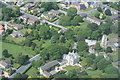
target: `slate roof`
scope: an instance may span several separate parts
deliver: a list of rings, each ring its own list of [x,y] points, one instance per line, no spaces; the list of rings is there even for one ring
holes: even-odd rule
[[[59,64],[57,60],[55,60],[53,61],[48,63],[41,67],[41,69],[45,71],[46,70],[58,64]]]

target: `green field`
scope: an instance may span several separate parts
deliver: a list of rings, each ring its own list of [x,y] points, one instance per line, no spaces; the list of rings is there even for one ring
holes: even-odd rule
[[[10,36],[6,37],[7,40],[16,42],[17,43],[21,42],[21,41],[25,40],[25,37],[18,37],[14,38],[9,35]]]
[[[26,32],[30,33],[31,31],[31,29],[21,29],[20,31],[25,34]]]
[[[79,10],[83,12],[89,11],[94,9],[90,7],[88,8],[87,8],[84,10]]]
[[[94,70],[96,71],[87,70],[86,72],[89,74],[87,75],[92,77],[90,78],[100,78],[102,74],[103,74],[101,70]]]
[[[15,57],[21,53],[29,55],[31,57],[36,54],[35,53],[35,52],[31,50],[31,49],[26,47],[20,46],[14,44],[2,42],[2,50],[7,49],[9,52],[11,54]]]
[[[37,74],[35,73],[39,72],[39,70],[33,67],[31,67],[25,74],[29,75],[30,76],[36,78],[37,77]],[[36,77],[35,77],[35,76],[36,76]]]
[[[68,71],[75,69],[81,68],[78,66],[68,66],[63,68],[66,69]]]

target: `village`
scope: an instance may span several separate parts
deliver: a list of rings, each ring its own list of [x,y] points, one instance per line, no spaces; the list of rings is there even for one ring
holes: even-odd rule
[[[47,2],[25,2],[22,0],[15,2],[7,2],[7,0],[2,0],[0,3],[0,7],[3,11],[2,12],[2,18],[0,21],[0,36],[1,41],[0,43],[2,47],[0,59],[0,75],[4,78],[43,78],[100,78],[117,78],[120,71],[120,67],[119,66],[120,60],[118,57],[118,52],[120,47],[119,44],[118,25],[120,16],[119,15],[119,10],[116,9],[115,5],[119,5],[116,1],[115,3],[105,2],[107,3],[99,2],[85,2],[87,1],[75,2],[70,0],[66,0],[62,2],[54,2],[56,3],[51,2],[45,3]]]

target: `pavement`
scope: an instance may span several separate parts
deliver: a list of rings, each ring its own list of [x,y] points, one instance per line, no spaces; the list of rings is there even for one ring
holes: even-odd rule
[[[22,74],[25,70],[31,66],[31,62],[34,60],[36,60],[40,59],[40,54],[38,54],[36,55],[30,59],[28,60],[30,61],[28,61],[18,69],[14,72],[16,73],[14,73],[10,76],[8,77],[10,78],[14,78],[14,77],[17,73],[21,73]]]

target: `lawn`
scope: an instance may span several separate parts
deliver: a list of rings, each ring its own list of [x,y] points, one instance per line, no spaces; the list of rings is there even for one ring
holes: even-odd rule
[[[36,78],[35,76],[37,76],[36,72],[39,72],[39,70],[33,67],[32,67],[24,74],[26,74],[32,77],[33,79],[33,77]]]
[[[87,8],[84,10],[79,10],[83,12],[89,11],[94,9],[90,7],[88,8]]]
[[[17,69],[20,67],[20,64],[14,63],[12,66]]]
[[[92,23],[88,20],[83,20],[85,21],[80,23],[79,22],[80,26],[65,26],[67,28],[78,28],[79,27],[80,29],[84,29],[88,27],[86,26],[90,23]]]
[[[31,29],[21,29],[20,31],[25,34],[26,32],[30,33],[31,31]]]
[[[112,34],[114,33],[110,34],[109,33],[108,38],[118,38],[118,34]]]
[[[99,12],[97,11],[93,13],[88,14],[91,16],[93,16],[97,13]]]
[[[87,75],[92,77],[90,78],[100,78],[102,74],[103,74],[101,70],[94,70],[96,71],[87,70],[86,72],[89,74]]]
[[[9,35],[6,39],[10,41],[13,41],[17,43],[21,42],[21,41],[25,40],[25,37],[18,37],[14,38]]]
[[[66,69],[68,71],[75,69],[81,68],[78,66],[68,66],[63,68]]]
[[[45,48],[46,47],[50,46],[51,44],[50,40],[46,40],[44,44],[41,46]]]
[[[31,57],[36,54],[35,53],[35,52],[30,49],[30,48],[17,45],[9,43],[2,42],[2,50],[7,49],[9,53],[13,55],[15,57],[21,53],[29,55]]]

